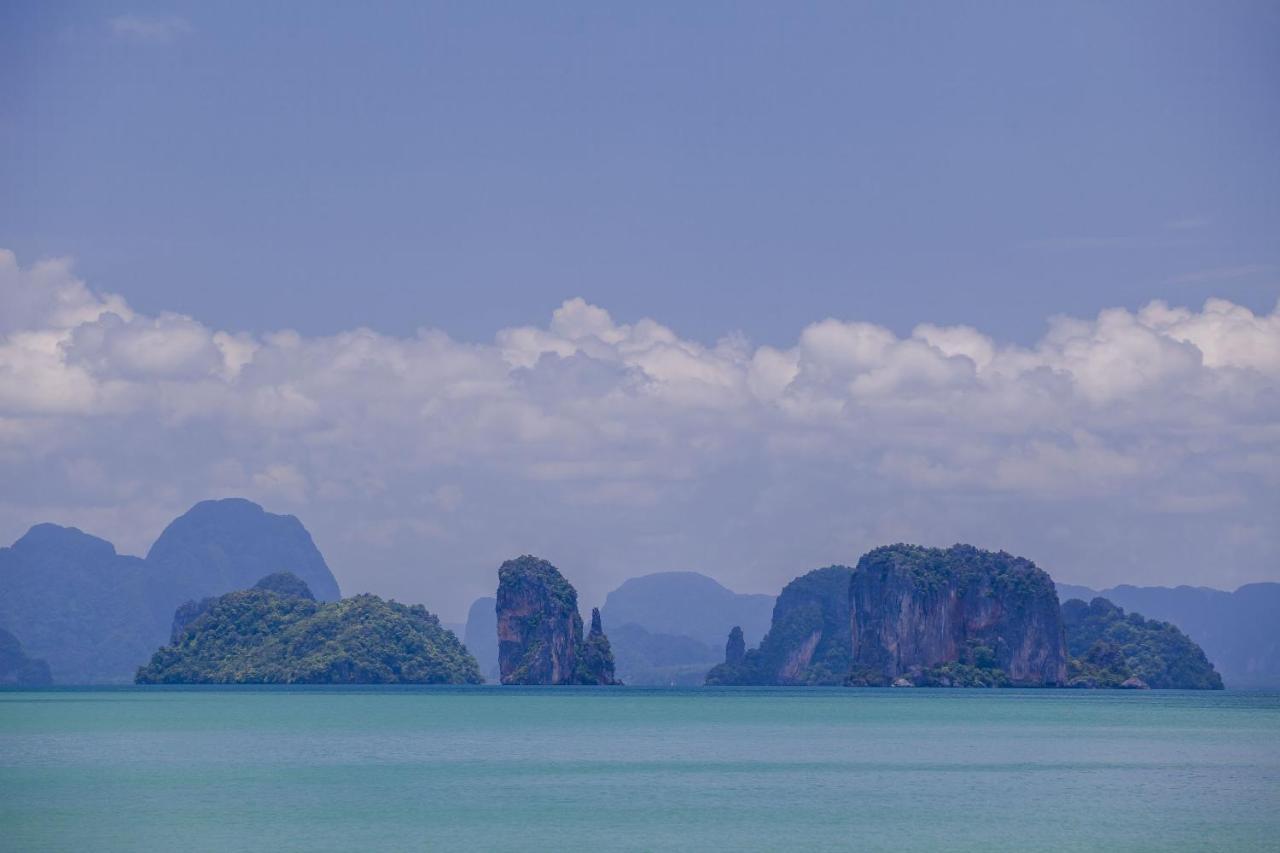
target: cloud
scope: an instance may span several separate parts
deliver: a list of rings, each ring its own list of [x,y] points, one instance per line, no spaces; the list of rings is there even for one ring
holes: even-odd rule
[[[771,591],[807,567],[854,560],[866,548],[903,538],[935,544],[968,541],[1030,555],[1066,581],[1235,584],[1274,576],[1280,551],[1280,310],[1262,315],[1218,298],[1193,309],[1154,301],[1138,312],[1109,308],[1090,318],[1051,317],[1045,336],[1031,347],[1001,342],[972,327],[919,324],[908,337],[857,319],[821,319],[803,328],[789,347],[756,346],[733,333],[712,344],[689,340],[654,319],[620,322],[601,306],[570,298],[544,323],[496,331],[493,344],[465,344],[434,328],[401,338],[359,328],[328,336],[218,330],[180,314],[139,315],[120,296],[94,291],[65,259],[20,266],[12,253],[0,252],[0,535],[14,538],[36,520],[78,524],[136,552],[144,549],[164,519],[207,497],[240,493],[304,518],[348,591],[373,590],[459,614],[474,596],[491,592],[496,564],[513,553],[540,552],[564,564],[591,602],[630,574],[676,568],[704,570],[741,589]]]
[[[118,38],[140,42],[159,43],[169,43],[194,31],[192,25],[184,18],[174,15],[150,15],[128,14],[111,18],[109,24],[112,34]]]

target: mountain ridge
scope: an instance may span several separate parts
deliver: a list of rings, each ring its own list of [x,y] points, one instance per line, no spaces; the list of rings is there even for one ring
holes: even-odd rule
[[[0,622],[20,637],[29,655],[46,660],[57,684],[130,683],[137,666],[170,638],[175,610],[186,601],[215,596],[251,585],[258,578],[278,571],[298,569],[298,575],[333,598],[340,594],[338,585],[308,531],[295,516],[273,514],[243,497],[201,501],[168,524],[144,557],[120,554],[111,542],[76,528],[45,522],[34,525],[8,548],[0,548]]]

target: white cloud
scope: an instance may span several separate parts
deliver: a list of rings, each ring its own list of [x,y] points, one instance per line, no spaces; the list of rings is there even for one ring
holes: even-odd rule
[[[516,552],[541,551],[571,565],[589,599],[629,573],[682,567],[706,570],[742,587],[769,590],[812,565],[845,560],[891,536],[945,544],[960,539],[1027,553],[1070,581],[1241,582],[1272,574],[1280,556],[1277,489],[1280,479],[1280,309],[1264,315],[1216,298],[1195,309],[1154,302],[1138,312],[1110,309],[1091,319],[1054,318],[1045,337],[1031,348],[1001,344],[973,327],[921,324],[905,339],[875,324],[826,318],[801,330],[792,347],[755,347],[734,334],[708,347],[650,319],[620,324],[605,309],[571,298],[544,325],[499,330],[492,345],[463,344],[434,329],[396,338],[361,328],[326,337],[216,330],[179,314],[139,315],[118,296],[93,292],[63,259],[20,267],[11,252],[0,252],[0,534],[14,537],[35,520],[80,523],[125,545],[145,544],[163,518],[206,496],[242,493],[301,515],[332,559],[345,589],[372,589],[456,612],[489,588],[497,561]]]

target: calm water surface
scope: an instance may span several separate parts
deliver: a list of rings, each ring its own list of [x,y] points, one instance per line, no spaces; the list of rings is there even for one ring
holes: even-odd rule
[[[485,688],[151,688],[0,692],[0,850],[588,850],[1280,850],[1280,693],[709,689],[697,690]]]

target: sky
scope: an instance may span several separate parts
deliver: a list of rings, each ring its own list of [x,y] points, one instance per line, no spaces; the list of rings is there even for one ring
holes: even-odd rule
[[[492,591],[499,561],[526,551],[553,559],[594,604],[624,578],[656,570],[698,569],[741,591],[774,592],[795,575],[893,541],[966,542],[1026,555],[1066,582],[1236,585],[1280,576],[1280,7],[1273,3],[889,4],[195,4],[17,3],[0,5],[0,541],[9,542],[38,520],[77,525],[139,554],[171,518],[201,498],[241,494],[305,521],[347,592],[377,591],[460,618],[472,598]]]

